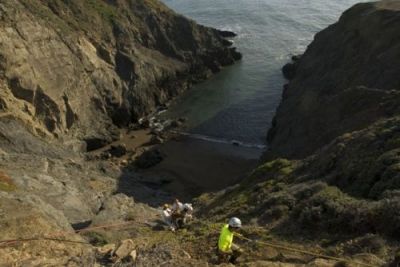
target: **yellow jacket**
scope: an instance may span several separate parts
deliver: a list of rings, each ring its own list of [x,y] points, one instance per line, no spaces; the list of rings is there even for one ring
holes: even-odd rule
[[[225,225],[224,225],[221,231],[218,243],[218,247],[220,251],[225,252],[230,252],[231,250],[232,245],[233,241],[234,233],[229,230],[229,225],[227,224]]]

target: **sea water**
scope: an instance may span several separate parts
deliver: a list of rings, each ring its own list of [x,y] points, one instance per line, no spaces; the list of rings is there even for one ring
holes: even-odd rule
[[[280,102],[282,90],[285,81],[281,73],[281,67],[290,60],[291,55],[295,55],[303,53],[316,33],[338,20],[342,12],[356,4],[359,0],[185,0],[162,0],[166,5],[178,12],[204,25],[226,30],[233,31],[239,35],[233,39],[234,44],[243,55],[243,60],[232,66],[226,68],[221,72],[210,79],[193,87],[174,102],[165,116],[172,117],[186,117],[188,121],[188,130],[195,138],[204,139],[215,142],[232,142],[261,148],[265,145],[267,132],[269,128],[277,106]]]

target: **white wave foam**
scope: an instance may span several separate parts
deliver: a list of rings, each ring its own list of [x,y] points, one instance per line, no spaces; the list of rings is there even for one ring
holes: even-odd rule
[[[225,144],[229,144],[237,146],[250,148],[265,149],[266,147],[265,145],[261,144],[247,143],[236,140],[230,140],[219,138],[212,137],[204,135],[198,134],[194,134],[185,132],[171,131],[171,132],[185,136],[191,138],[205,141],[209,142]]]

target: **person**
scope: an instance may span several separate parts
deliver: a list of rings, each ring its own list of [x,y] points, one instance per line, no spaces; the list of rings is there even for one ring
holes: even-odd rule
[[[168,204],[164,204],[163,207],[162,212],[162,216],[164,223],[168,225],[171,231],[175,231],[175,227],[176,228],[172,220],[172,213],[171,209],[170,209]]]
[[[176,198],[173,203],[171,209],[171,216],[172,222],[174,225],[176,229],[181,228],[183,225],[183,204]]]
[[[183,212],[182,210],[183,216],[183,224],[185,224],[192,220],[193,216],[193,208],[192,204],[188,203],[185,203],[183,206]]]
[[[193,209],[192,204],[188,203],[185,203],[182,207],[182,211],[174,216],[173,215],[173,220],[177,228],[181,228],[191,220],[192,220],[193,214]]]
[[[183,210],[183,204],[179,201],[180,200],[176,198],[174,201],[174,202],[171,208],[172,213],[181,213]]]
[[[229,220],[228,224],[225,224],[222,229],[220,235],[218,242],[218,257],[220,262],[229,262],[235,264],[236,260],[239,258],[242,253],[241,248],[237,245],[233,243],[234,235],[239,235],[238,231],[242,226],[241,219],[234,217]]]

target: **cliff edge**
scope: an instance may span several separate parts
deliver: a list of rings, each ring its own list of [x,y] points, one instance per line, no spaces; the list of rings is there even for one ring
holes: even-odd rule
[[[295,73],[283,93],[282,101],[277,110],[273,125],[268,135],[270,150],[266,155],[274,157],[302,158],[311,154],[344,133],[362,129],[381,119],[391,117],[399,112],[398,104],[400,83],[400,68],[397,63],[400,58],[400,28],[399,3],[395,1],[380,1],[382,2],[357,4],[342,15],[339,21],[316,35],[304,54],[295,64]]]
[[[263,228],[267,233],[256,235],[259,240],[277,240],[313,247],[321,253],[346,257],[371,266],[395,266],[399,264],[399,227],[400,217],[398,211],[400,207],[400,127],[400,69],[397,63],[400,59],[400,1],[381,1],[379,2],[358,4],[343,13],[339,21],[317,34],[303,56],[293,58],[293,62],[283,68],[283,72],[290,81],[284,88],[282,100],[268,135],[269,147],[261,165],[239,184],[216,193],[205,194],[198,199],[198,204],[203,206],[202,215],[214,221],[222,221],[229,216],[238,216],[247,224]],[[285,263],[292,262],[292,258],[283,256],[279,259]],[[333,263],[325,266],[359,266],[349,263],[342,265]],[[303,263],[310,262],[303,258]]]

